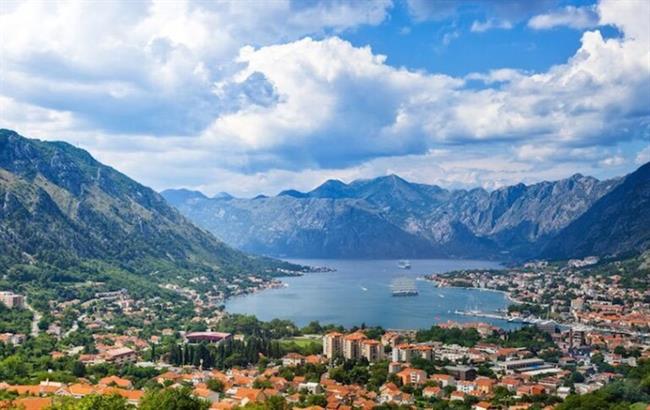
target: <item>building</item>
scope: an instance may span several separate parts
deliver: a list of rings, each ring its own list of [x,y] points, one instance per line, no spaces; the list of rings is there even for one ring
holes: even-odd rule
[[[381,360],[384,356],[384,350],[383,346],[380,342],[375,340],[368,339],[361,342],[361,356],[365,358],[372,363]]]
[[[448,366],[444,368],[456,379],[459,380],[473,380],[477,377],[477,372],[475,368],[468,366]]]
[[[0,334],[0,342],[1,342],[5,344],[20,345],[21,344],[25,341],[26,337],[24,334],[2,333],[4,334]]]
[[[427,376],[425,371],[419,369],[407,368],[397,373],[397,375],[401,380],[403,385],[420,385],[424,384],[427,380]]]
[[[476,385],[473,381],[467,380],[460,380],[457,384],[456,389],[457,387],[457,391],[459,391],[463,393],[468,394],[476,390]]]
[[[494,380],[487,377],[477,377],[474,381],[476,388],[477,391],[484,395],[488,395],[492,394],[494,387],[495,382]]]
[[[351,360],[356,359],[360,359],[362,356],[361,346],[363,341],[367,339],[367,336],[361,332],[354,332],[356,333],[349,334],[343,337],[343,355],[345,359]]]
[[[453,376],[446,374],[435,374],[431,376],[431,380],[439,384],[441,387],[454,386],[456,385],[456,381]]]
[[[24,296],[16,294],[10,291],[2,291],[0,294],[0,301],[7,307],[11,309],[16,308],[25,308],[25,301]]]
[[[538,367],[544,365],[544,360],[537,358],[527,358],[529,359],[514,360],[497,362],[495,366],[499,370],[508,373],[524,369],[528,369]]]
[[[197,343],[206,342],[216,344],[228,339],[231,338],[231,333],[205,331],[207,332],[192,332],[185,334],[185,341],[188,343]]]
[[[304,383],[300,383],[298,386],[298,391],[302,391],[305,390],[311,394],[320,394],[324,391],[319,383],[311,382],[306,382]]]
[[[583,310],[584,304],[584,299],[580,298],[574,298],[576,299],[572,299],[570,303],[570,307],[571,311],[579,312]]]
[[[425,345],[401,344],[394,347],[392,353],[392,360],[396,362],[408,362],[415,358],[421,358],[427,360],[432,360],[433,356],[433,350],[431,346]]]
[[[425,387],[422,392],[422,396],[426,398],[440,398],[443,396],[443,392],[441,388],[436,386],[428,386],[430,387]]]
[[[323,354],[326,358],[331,359],[335,357],[343,355],[343,334],[338,332],[332,332],[323,336]]]
[[[305,358],[304,356],[297,353],[289,353],[282,358],[282,362],[283,366],[287,367],[303,365],[305,362]]]
[[[137,353],[132,349],[126,347],[118,348],[106,351],[104,355],[105,355],[106,361],[111,362],[116,364],[133,363],[137,361]]]

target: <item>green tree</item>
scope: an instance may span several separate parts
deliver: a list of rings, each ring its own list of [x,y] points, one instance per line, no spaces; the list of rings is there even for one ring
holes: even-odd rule
[[[209,407],[209,402],[193,397],[189,388],[186,387],[177,389],[171,388],[150,391],[145,394],[140,403],[139,410],[207,410]]]
[[[72,398],[66,397],[56,398],[49,410],[120,410],[135,409],[135,407],[127,403],[125,399],[118,395],[112,395],[102,396],[93,394],[77,400]]]
[[[213,378],[214,379],[209,379],[206,383],[207,387],[211,390],[218,393],[222,393],[224,390],[225,386],[223,382],[221,380]]]

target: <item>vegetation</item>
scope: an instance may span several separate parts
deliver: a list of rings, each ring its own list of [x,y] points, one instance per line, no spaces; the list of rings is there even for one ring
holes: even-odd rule
[[[630,409],[636,403],[643,403],[640,409],[645,409],[650,401],[650,361],[645,360],[639,363],[638,367],[629,370],[624,380],[616,381],[594,392],[583,395],[571,395],[562,403],[555,408],[561,410],[625,410]]]
[[[18,309],[16,308],[10,309],[0,302],[0,333],[4,333],[7,332],[28,334],[30,331],[31,323],[33,316],[32,312],[26,309]]]
[[[250,337],[246,341],[234,340],[228,340],[216,346],[203,343],[199,344],[190,344],[178,345],[174,344],[170,347],[169,360],[170,363],[177,366],[188,365],[200,366],[205,369],[216,368],[222,369],[237,366],[245,366],[258,363],[261,356],[265,356],[273,358],[280,358],[283,354],[278,342],[263,338],[255,337]]]
[[[460,329],[454,328],[448,329],[433,325],[429,330],[421,330],[417,332],[416,339],[418,342],[437,341],[447,344],[455,344],[467,347],[473,347],[481,338],[480,334],[474,329]]]

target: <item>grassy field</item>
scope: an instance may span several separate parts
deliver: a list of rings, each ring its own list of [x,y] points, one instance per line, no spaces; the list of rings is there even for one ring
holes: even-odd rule
[[[301,336],[296,337],[284,339],[279,342],[286,347],[290,346],[294,344],[298,346],[298,347],[302,349],[310,347],[314,344],[322,350],[322,340],[319,338],[313,338]]]

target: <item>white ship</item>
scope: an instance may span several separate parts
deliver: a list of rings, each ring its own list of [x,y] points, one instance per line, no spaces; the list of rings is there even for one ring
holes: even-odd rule
[[[400,260],[398,263],[398,267],[402,269],[411,269],[411,265],[409,261],[407,260]]]
[[[401,277],[394,279],[391,285],[392,291],[392,296],[414,296],[418,295],[418,292],[415,281],[410,278],[406,277]]]

